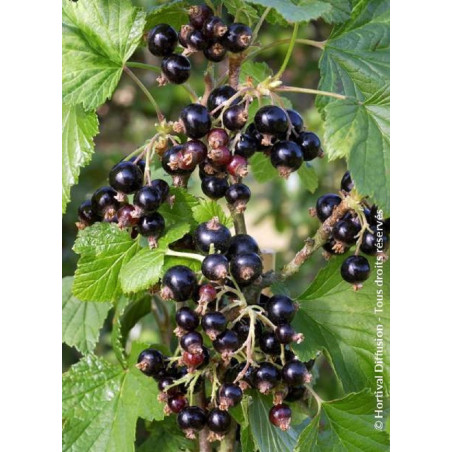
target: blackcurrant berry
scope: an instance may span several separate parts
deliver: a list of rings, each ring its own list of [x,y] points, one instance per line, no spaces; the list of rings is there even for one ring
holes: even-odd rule
[[[205,21],[213,15],[213,10],[208,6],[203,4],[201,5],[194,5],[189,8],[189,20],[191,25],[196,29],[201,30]]]
[[[294,402],[296,401],[301,400],[305,397],[306,391],[307,393],[306,387],[302,386],[297,386],[299,387],[289,387],[288,393],[284,399],[285,401],[290,402]]]
[[[299,145],[292,141],[280,141],[271,148],[270,156],[272,165],[277,168],[280,175],[286,178],[300,167],[303,162],[303,154]]]
[[[231,359],[231,365],[226,372],[224,376],[224,383],[233,383],[239,375],[244,369],[246,365],[246,362],[237,363],[233,365],[234,358]],[[240,385],[243,389],[247,389],[242,387],[243,386],[242,382],[246,383],[246,387],[253,387],[254,381],[254,374],[255,370],[252,365],[248,366],[248,367],[240,381]]]
[[[173,54],[163,58],[161,64],[161,68],[163,73],[168,80],[172,83],[177,84],[181,84],[185,82],[189,79],[190,75],[191,67],[190,61],[185,56],[178,54]]]
[[[90,226],[96,222],[103,220],[101,219],[103,218],[94,213],[92,208],[92,204],[90,200],[87,200],[80,205],[78,209],[78,220],[86,226]]]
[[[284,295],[274,295],[268,300],[266,309],[268,314],[268,318],[276,325],[282,325],[280,324],[290,323],[293,319],[295,315],[296,311],[296,306],[292,300],[288,297]]]
[[[135,162],[135,163],[139,168],[144,175],[145,171],[146,163],[144,159],[141,159]]]
[[[238,336],[242,345],[247,339],[250,331],[250,322],[249,318],[243,318],[234,324],[232,329]],[[259,340],[262,334],[262,325],[260,321],[256,321],[254,325],[254,330],[255,340]]]
[[[346,171],[343,176],[341,180],[341,189],[346,192],[350,192],[353,188],[354,187],[354,183],[352,179],[349,171]]]
[[[274,356],[280,355],[281,351],[281,344],[278,340],[273,332],[264,332],[259,340],[259,346],[263,353]]]
[[[210,160],[210,163],[216,167],[222,168],[230,163],[232,159],[232,155],[228,147],[224,146],[220,146],[214,149],[209,149],[208,156]]]
[[[368,279],[370,274],[370,266],[368,261],[365,257],[361,256],[350,256],[346,259],[345,259],[341,266],[341,275],[344,280],[352,284],[360,283]]]
[[[258,148],[258,144],[255,138],[251,135],[247,134],[243,134],[237,142],[235,148],[234,154],[242,156],[245,158],[250,158],[256,152]]]
[[[310,161],[321,155],[322,152],[320,139],[315,133],[309,132],[303,132],[300,136],[297,142],[300,146],[303,153],[304,161]]]
[[[272,105],[268,105],[260,108],[257,112],[254,119],[254,123],[258,131],[263,134],[276,135],[281,135],[287,132],[289,125],[288,118],[286,112],[281,108],[277,106]]]
[[[202,353],[203,338],[201,334],[195,331],[191,331],[183,335],[180,339],[180,345],[182,349],[190,353],[194,354],[198,354]]]
[[[188,307],[183,307],[177,310],[175,315],[176,323],[180,328],[186,331],[192,331],[196,329],[199,325],[199,318],[197,314],[193,310]]]
[[[228,189],[229,185],[227,178],[211,176],[203,177],[201,184],[201,188],[204,194],[210,198],[215,200],[223,197]]]
[[[318,198],[316,205],[316,212],[317,216],[321,222],[323,222],[330,217],[333,212],[334,208],[341,203],[341,199],[338,195],[334,194],[327,194]]]
[[[138,224],[138,229],[139,233],[145,237],[153,238],[153,245],[156,246],[156,240],[163,234],[165,227],[165,221],[162,215],[157,212],[153,212],[140,218]]]
[[[210,130],[207,137],[207,141],[210,147],[214,149],[219,147],[222,146],[227,146],[229,142],[229,136],[226,130],[221,128],[215,128]]]
[[[230,414],[226,411],[220,410],[219,408],[215,408],[210,411],[207,420],[207,426],[212,432],[223,435],[228,432],[231,426],[232,420]]]
[[[291,342],[295,342],[300,343],[303,339],[303,335],[295,331],[291,325],[287,324],[281,324],[276,327],[275,331],[275,335],[278,341],[283,344],[287,344]]]
[[[289,117],[293,129],[297,134],[301,134],[303,130],[304,122],[302,117],[297,111],[290,109],[286,110],[286,112]]]
[[[222,44],[218,42],[215,42],[208,47],[208,48],[203,51],[205,58],[209,61],[215,62],[219,62],[223,60],[226,54],[227,50]]]
[[[230,264],[230,272],[238,284],[243,286],[248,285],[252,283],[261,276],[263,268],[262,261],[260,257],[255,253],[238,254],[232,258]]]
[[[201,141],[197,140],[189,140],[183,145],[184,155],[192,155],[193,161],[197,164],[201,163],[207,156],[207,148],[205,144]]]
[[[200,104],[190,104],[182,110],[180,117],[184,125],[186,135],[187,135],[191,138],[200,138],[207,134],[211,127],[211,120],[208,109]]]
[[[203,260],[201,269],[204,276],[208,279],[212,281],[218,281],[222,280],[226,278],[228,274],[229,262],[226,256],[221,254],[212,254],[207,256]]]
[[[244,127],[248,119],[248,113],[246,109],[244,104],[240,104],[236,105],[233,105],[229,107],[224,111],[223,116],[223,124],[228,130],[235,131],[239,130]]]
[[[272,407],[269,413],[269,419],[272,424],[284,431],[288,430],[290,426],[291,420],[291,410],[289,406],[285,404],[279,404]]]
[[[152,349],[146,349],[141,352],[138,357],[136,367],[147,376],[153,376],[155,375],[164,368],[164,358],[162,354],[158,350]]]
[[[311,376],[305,364],[300,361],[296,359],[288,362],[283,366],[282,373],[282,380],[290,386],[299,386],[310,382]]]
[[[230,354],[237,350],[240,346],[240,342],[238,337],[236,333],[231,330],[225,330],[219,335],[217,337],[213,342],[213,346],[216,351],[222,354]]]
[[[188,233],[181,238],[176,241],[171,243],[169,246],[170,249],[178,251],[179,250],[188,250],[193,251],[195,250],[195,246],[194,241],[192,234]]]
[[[128,161],[122,161],[113,167],[109,175],[109,183],[116,191],[128,194],[134,193],[136,191],[140,188],[143,182],[143,174],[139,167],[132,162]]]
[[[103,217],[106,215],[111,218],[115,214],[119,207],[119,201],[116,199],[117,193],[113,188],[109,187],[102,187],[97,190],[93,193],[91,200],[91,207],[94,214],[98,216]]]
[[[162,200],[161,192],[157,188],[150,186],[144,186],[135,193],[133,201],[135,206],[142,210],[144,214],[148,214],[153,212],[157,210],[160,205]]]
[[[178,394],[169,398],[167,403],[169,408],[170,408],[171,412],[176,414],[181,412],[183,409],[187,407],[188,403],[188,401],[186,397],[182,394]]]
[[[155,179],[151,181],[150,186],[153,188],[157,189],[160,193],[160,198],[162,202],[168,197],[170,192],[170,188],[167,182],[161,179]]]
[[[377,255],[378,251],[383,251],[387,249],[389,242],[389,237],[385,231],[378,231],[375,226],[371,228],[372,232],[366,230],[363,235],[363,239],[360,247],[360,251],[368,255],[374,256]]]
[[[352,218],[344,219],[337,222],[334,226],[332,232],[333,238],[338,241],[342,242],[346,244],[351,245],[355,243],[357,239],[357,235],[360,231],[361,227],[360,223]]]
[[[191,298],[197,286],[196,274],[189,268],[182,265],[177,265],[167,270],[163,278],[163,283],[164,287],[162,288],[161,295],[163,299],[172,299],[176,301],[185,301]]]
[[[240,207],[236,204],[240,203],[242,207],[238,210],[243,211],[251,196],[251,192],[248,186],[241,183],[237,183],[230,186],[226,192],[225,197],[228,203],[237,207]]]
[[[200,302],[204,302],[209,303],[215,300],[217,295],[217,292],[214,286],[210,284],[205,284],[201,286],[200,286],[198,291],[198,295],[199,297],[197,301]]]
[[[267,306],[268,302],[270,299],[270,297],[269,297],[263,293],[261,293],[259,297],[258,304],[260,306],[266,310],[267,310]]]
[[[173,396],[181,392],[181,390],[180,385],[174,386],[174,378],[169,376],[166,376],[158,380],[158,388],[160,392],[164,392],[165,394],[169,396]]]
[[[204,36],[200,30],[193,30],[188,34],[187,38],[187,42],[188,46],[196,50],[201,51],[206,49],[210,46],[210,41]]]
[[[184,163],[184,153],[183,155],[184,145],[176,145],[165,151],[162,157],[162,167],[168,174],[173,175],[185,175],[189,174],[193,171],[195,164],[187,167]]]
[[[135,206],[130,204],[126,204],[118,209],[117,214],[118,224],[120,228],[124,228],[134,226],[138,223],[139,219]]]
[[[178,38],[177,32],[168,24],[159,24],[154,27],[148,34],[147,39],[148,48],[151,53],[156,56],[162,57],[171,55],[177,46]]]
[[[230,175],[236,178],[242,178],[247,176],[248,172],[248,161],[243,157],[239,155],[234,155],[231,160],[227,166],[227,170]]]
[[[224,85],[214,89],[210,94],[208,98],[207,105],[208,109],[210,112],[216,109],[229,100],[233,96],[238,92],[235,89],[228,85]],[[214,113],[214,117],[218,117],[221,112],[221,108]],[[231,104],[237,104],[241,99],[237,98]]]
[[[225,331],[228,323],[226,318],[223,313],[217,311],[212,312],[208,312],[203,316],[201,321],[201,325],[203,329],[211,340],[215,340],[219,334]]]
[[[201,369],[208,365],[210,360],[209,350],[204,346],[202,346],[202,353],[191,353],[183,350],[182,357],[182,362],[186,365],[188,370],[191,372],[196,369]]]
[[[268,362],[260,362],[259,367],[255,370],[254,377],[254,384],[261,393],[267,394],[277,385],[280,380],[280,372],[272,363]]]
[[[223,45],[227,48],[227,50],[233,53],[238,53],[248,48],[251,42],[252,38],[252,30],[246,25],[239,23],[234,23],[229,26],[226,34],[222,37],[221,41]]]
[[[223,410],[228,410],[228,408],[235,406],[241,402],[243,395],[243,391],[238,385],[229,383],[223,383],[219,389],[217,393],[217,399],[219,404],[219,408]]]
[[[231,258],[237,255],[242,254],[254,253],[258,254],[260,252],[259,247],[255,239],[251,236],[247,234],[237,234],[231,238],[227,255],[228,258]]]
[[[349,248],[350,247],[345,244],[345,246],[337,247],[337,244],[335,240],[331,238],[321,247],[328,253],[334,255],[338,255],[342,254],[348,250]]]
[[[219,38],[227,33],[228,27],[224,23],[221,18],[215,16],[211,16],[205,20],[202,30],[203,34],[206,38],[212,39],[215,38]]]
[[[194,233],[195,244],[197,248],[201,253],[206,255],[209,254],[212,245],[215,251],[224,253],[228,250],[231,237],[229,229],[220,223],[217,217],[215,217],[208,222],[202,223],[197,227]]]
[[[203,409],[197,406],[188,406],[180,411],[177,418],[177,422],[180,428],[187,431],[189,437],[193,438],[193,432],[196,431],[202,430],[206,424],[207,419],[206,414]]]
[[[246,128],[245,134],[250,136],[254,138],[257,144],[257,151],[270,151],[273,144],[275,144],[278,139],[267,134],[264,141],[264,135],[258,131],[254,122]],[[265,143],[262,142],[265,141]]]

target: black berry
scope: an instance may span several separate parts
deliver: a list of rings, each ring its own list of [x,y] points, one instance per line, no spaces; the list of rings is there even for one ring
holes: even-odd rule
[[[230,204],[234,204],[241,201],[245,206],[249,200],[251,196],[251,192],[248,186],[241,183],[237,183],[230,186],[227,190],[225,194],[226,201]]]
[[[243,391],[238,385],[229,383],[223,383],[219,389],[217,395],[217,397],[220,409],[226,410],[231,407],[235,406],[241,402],[243,395]]]
[[[228,173],[235,178],[242,178],[248,175],[248,163],[247,159],[239,155],[234,155],[229,163],[228,162],[227,169]]]
[[[225,252],[228,250],[231,237],[229,229],[220,223],[216,217],[208,222],[203,223],[198,226],[195,231],[194,234],[195,243],[198,250],[203,254],[209,254],[212,245],[216,252]]]
[[[290,426],[291,418],[291,410],[289,406],[285,404],[279,404],[272,407],[269,413],[269,419],[272,424],[284,431],[288,430]]]
[[[144,186],[135,193],[133,202],[135,206],[142,210],[144,214],[148,214],[153,212],[157,210],[160,205],[162,201],[161,193],[158,189],[151,186]]]
[[[259,247],[255,239],[251,236],[247,234],[237,234],[231,238],[227,255],[230,258],[237,255],[242,254],[255,253],[259,253]]]
[[[100,221],[103,219],[99,215],[95,214],[92,208],[92,204],[90,200],[87,200],[80,205],[78,209],[78,217],[79,221],[83,223],[85,226],[89,226],[95,223],[96,222]]]
[[[93,193],[91,200],[91,207],[94,214],[103,218],[106,214],[112,217],[119,207],[119,202],[116,198],[117,192],[113,188],[109,187],[102,187],[97,190]]]
[[[295,359],[288,362],[283,366],[282,373],[282,380],[290,386],[299,386],[310,382],[311,376],[305,364],[300,361]]]
[[[346,245],[338,248],[335,240],[331,238],[323,245],[322,246],[325,251],[330,254],[335,255],[343,254],[345,252],[350,248]]]
[[[373,226],[372,228],[372,232],[366,230],[363,235],[363,239],[359,250],[368,255],[375,256],[379,251],[383,251],[388,248],[389,241],[389,237],[385,231],[378,231],[377,227]]]
[[[203,341],[201,334],[195,331],[190,331],[184,335],[180,339],[180,344],[183,350],[193,354],[198,354],[202,353],[202,349]]]
[[[139,233],[145,237],[151,237],[155,240],[159,238],[163,234],[165,227],[165,221],[162,215],[157,212],[153,212],[140,218],[138,224],[138,229]]]
[[[167,403],[169,408],[170,408],[171,412],[176,414],[181,412],[188,405],[188,401],[186,397],[182,394],[178,394],[169,398]]]
[[[162,59],[161,66],[163,73],[170,82],[176,84],[181,84],[187,81],[190,76],[191,66],[190,61],[185,56],[178,54],[172,54]]]
[[[353,188],[354,187],[354,183],[352,179],[349,171],[346,171],[343,176],[341,180],[341,189],[346,192],[350,192]]]
[[[321,143],[319,137],[315,133],[311,132],[303,132],[297,141],[301,148],[303,155],[305,161],[310,161],[314,159],[320,155],[322,151],[321,148]]]
[[[240,344],[239,338],[236,333],[231,330],[226,330],[220,334],[213,342],[213,346],[216,351],[220,353],[227,353],[225,354],[231,353],[235,351],[239,348]]]
[[[284,295],[274,295],[268,300],[266,309],[268,314],[268,317],[274,324],[279,325],[286,323],[290,323],[293,319],[295,315],[296,311],[296,306],[290,298]]]
[[[341,271],[341,275],[344,280],[348,282],[353,284],[360,283],[368,279],[370,274],[370,266],[368,261],[365,257],[361,256],[350,256],[342,262]]]
[[[275,331],[275,335],[278,341],[283,344],[287,344],[293,341],[300,343],[303,337],[301,334],[297,334],[293,327],[289,324],[281,324],[276,327]]]
[[[268,362],[260,362],[259,367],[255,370],[254,377],[254,384],[260,392],[266,394],[277,385],[280,380],[280,372],[272,363]]]
[[[248,48],[251,42],[252,38],[252,30],[246,25],[239,23],[232,23],[229,27],[226,33],[221,40],[222,44],[227,48],[227,50],[233,53],[238,53]]]
[[[230,264],[230,271],[231,275],[235,278],[236,282],[241,285],[248,285],[255,281],[262,273],[263,268],[261,258],[255,253],[238,254],[232,258]]]
[[[168,196],[170,192],[170,188],[167,182],[161,179],[156,179],[151,181],[150,186],[153,188],[157,189],[160,193],[160,197],[161,201],[164,201]]]
[[[210,198],[215,200],[224,197],[228,189],[229,185],[227,178],[221,177],[209,176],[203,178],[201,184],[201,188],[204,194]]]
[[[257,140],[253,136],[246,133],[241,136],[239,140],[236,144],[234,154],[242,156],[245,158],[250,158],[255,153],[258,148]]]
[[[287,132],[289,124],[287,115],[285,111],[281,108],[277,106],[272,105],[268,105],[260,108],[257,112],[254,119],[254,123],[258,131],[263,134],[276,135],[281,135]]]
[[[203,52],[206,59],[213,62],[219,62],[223,60],[225,56],[227,51],[225,47],[220,43],[219,42],[215,42],[212,44],[206,49]]]
[[[208,6],[203,4],[201,5],[194,5],[189,8],[189,20],[191,25],[195,28],[200,30],[203,26],[204,22],[213,15],[213,10]]]
[[[148,48],[151,53],[156,56],[162,57],[171,55],[177,46],[178,38],[177,32],[168,24],[159,24],[154,27],[148,34],[147,39]]]
[[[356,235],[358,234],[361,228],[360,222],[352,218],[348,218],[339,221],[334,225],[332,233],[334,239],[341,242],[351,245],[355,243],[357,239]]]
[[[240,130],[246,124],[248,117],[248,113],[245,108],[244,104],[240,104],[236,105],[233,105],[229,107],[224,111],[223,116],[223,124],[228,130],[235,131]]]
[[[188,307],[183,307],[176,311],[175,317],[177,325],[182,329],[188,331],[192,331],[196,329],[199,325],[199,318],[197,314],[193,310]]]
[[[177,422],[179,426],[182,430],[191,430],[198,431],[202,429],[205,425],[207,420],[205,412],[197,406],[190,406],[185,408],[179,413],[177,418]]]
[[[201,324],[202,327],[211,340],[215,340],[219,334],[225,331],[228,323],[226,317],[222,313],[218,311],[208,312],[202,317]]]
[[[197,286],[196,274],[189,268],[182,265],[176,265],[178,266],[171,267],[165,274],[163,278],[162,298],[167,299],[172,299],[176,301],[185,301],[191,298]]]
[[[249,318],[243,318],[236,322],[233,327],[232,330],[237,333],[238,337],[242,345],[247,339],[250,331],[250,322]],[[256,340],[259,340],[262,334],[262,325],[260,321],[257,321],[254,325],[254,332]]]
[[[176,145],[165,151],[162,157],[162,167],[168,174],[173,175],[186,175],[191,173],[194,169],[194,165],[187,166],[184,162],[184,153],[183,155],[184,145]]]
[[[142,372],[148,376],[153,376],[155,375],[164,368],[164,358],[162,354],[158,350],[152,349],[147,349],[142,351],[138,357],[136,367]]]
[[[226,278],[228,274],[229,262],[226,256],[221,254],[212,254],[207,256],[203,260],[201,269],[204,276],[208,279],[212,281],[218,281],[222,280]]]
[[[230,414],[226,411],[220,410],[219,408],[215,408],[210,411],[207,420],[207,425],[210,430],[215,433],[223,435],[229,431],[231,424],[232,420]]]
[[[229,100],[233,96],[238,92],[235,89],[228,85],[224,85],[214,89],[210,94],[208,98],[207,105],[209,111],[213,111]],[[214,113],[214,116],[217,117],[221,114],[221,109],[220,109]],[[234,99],[233,104],[238,103],[241,99]]]
[[[303,154],[299,145],[292,141],[280,141],[272,147],[270,154],[271,162],[274,167],[278,169],[280,175],[286,178],[300,167],[303,162]]]
[[[294,402],[300,400],[304,398],[307,391],[305,387],[303,386],[300,386],[296,387],[289,387],[288,393],[284,399],[286,401],[290,402]]]
[[[134,193],[136,191],[140,188],[143,182],[143,174],[139,167],[133,163],[128,161],[122,161],[113,167],[109,175],[109,183],[116,191],[128,194]]]
[[[207,108],[200,104],[190,104],[182,110],[180,117],[184,125],[186,135],[187,135],[191,138],[200,138],[207,134],[211,127],[211,119]]]
[[[338,195],[334,194],[327,194],[318,198],[316,205],[316,210],[317,216],[321,222],[323,222],[330,217],[333,212],[334,208],[341,203],[341,199]]]
[[[228,31],[228,27],[224,23],[221,18],[215,16],[211,16],[205,20],[202,30],[204,36],[209,39],[218,38],[224,35]]]
[[[297,111],[290,109],[286,110],[286,112],[289,117],[293,129],[297,134],[301,134],[303,130],[304,122],[302,117]]]
[[[204,36],[200,30],[193,30],[188,34],[187,39],[188,46],[196,50],[201,51],[206,49],[210,45],[210,41]]]
[[[215,128],[210,130],[208,134],[207,139],[208,143],[211,148],[215,149],[221,146],[226,146],[229,142],[229,136],[226,130],[221,128]]]
[[[276,356],[281,353],[281,344],[278,340],[273,332],[264,332],[261,337],[259,341],[259,345],[262,352],[269,355]]]

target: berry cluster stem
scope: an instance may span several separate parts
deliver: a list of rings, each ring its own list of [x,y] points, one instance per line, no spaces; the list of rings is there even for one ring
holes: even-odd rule
[[[303,93],[307,94],[311,94],[325,96],[335,98],[341,100],[345,100],[349,97],[336,93],[330,92],[312,89],[299,87],[287,86],[280,86],[274,89],[275,91],[284,92]]]
[[[299,25],[297,22],[294,26],[294,27],[291,39],[289,43],[289,47],[288,47],[284,61],[276,75],[274,76],[274,80],[279,80],[284,72],[290,60],[293,50],[298,32]]]

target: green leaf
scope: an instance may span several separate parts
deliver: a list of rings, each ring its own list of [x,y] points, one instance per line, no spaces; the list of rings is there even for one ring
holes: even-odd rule
[[[99,331],[102,327],[112,305],[92,302],[82,302],[72,295],[72,291],[73,277],[64,277],[62,283],[62,339],[67,345],[76,347],[83,355],[93,351],[98,340],[99,335]]]
[[[250,60],[245,61],[241,67],[240,76],[240,83],[246,83],[249,76],[253,81],[253,83],[258,83],[266,79],[272,75],[272,71],[268,64],[264,62],[254,62]],[[249,116],[254,117],[254,114]]]
[[[174,198],[174,202],[172,206],[166,202],[159,208],[159,212],[165,219],[166,226],[183,223],[188,223],[189,225],[194,227],[196,224],[195,220],[193,219],[192,210],[199,202],[197,198],[189,193],[186,189],[170,187],[170,193]]]
[[[181,257],[165,256],[165,259],[161,274],[163,276],[166,271],[170,268],[177,265],[183,265],[188,267],[195,272],[200,272],[201,268],[201,263],[199,260]]]
[[[146,20],[146,30],[149,30],[158,24],[164,23],[172,26],[177,30],[181,28],[181,26],[188,23],[188,16],[184,9],[187,5],[187,2],[182,0],[172,0],[163,4],[161,3],[157,3],[155,0],[150,2],[144,2],[145,10],[148,12]]]
[[[76,3],[68,1],[63,2],[63,101],[72,104],[82,104],[88,110],[95,109],[111,96],[121,76],[123,66],[133,53],[142,38],[143,30],[145,23],[145,14],[133,6],[129,0],[84,0]]]
[[[221,2],[230,14],[235,17],[235,21],[243,23],[250,25],[258,22],[259,18],[258,13],[255,8],[241,0],[225,0]]]
[[[340,23],[344,22],[349,19],[352,8],[350,0],[330,0],[327,2],[322,2],[328,5],[327,11],[322,14],[321,18],[328,23]]]
[[[342,399],[322,403],[320,412],[303,431],[295,448],[295,452],[314,451],[333,451],[337,452],[360,451],[384,452],[389,451],[389,435],[384,431],[377,430],[374,426],[375,421],[374,412],[376,407],[375,396],[369,392],[362,392],[357,394],[351,394]]]
[[[264,396],[254,390],[249,409],[249,421],[254,440],[258,448],[259,452],[293,452],[296,442],[301,430],[301,425],[291,426],[289,430],[284,432],[270,423],[269,418],[269,411],[273,405],[271,396]]]
[[[311,285],[298,299],[300,307],[293,323],[294,328],[304,334],[305,340],[295,347],[301,360],[308,361],[319,349],[323,351],[331,363],[346,392],[356,391],[375,386],[375,354],[377,350],[377,329],[381,325],[384,339],[383,348],[383,356],[384,364],[381,375],[384,382],[384,391],[388,392],[389,375],[389,264],[383,266],[383,283],[381,287],[375,284],[376,274],[375,268],[361,290],[354,292],[351,285],[341,279],[340,267],[346,256],[332,259],[325,268],[320,271]],[[375,313],[378,289],[383,291],[384,303],[383,312]],[[372,269],[376,262],[376,258],[368,258]]]
[[[163,419],[163,413],[162,406],[156,402],[158,390],[155,382],[143,374],[132,366],[125,370],[118,365],[114,365],[101,358],[92,355],[88,355],[63,375],[63,416],[65,420],[63,431],[63,451],[83,452],[85,451],[134,452],[134,447],[136,423],[138,417],[148,420]]]
[[[240,404],[230,409],[229,412],[234,419],[240,427],[240,438],[241,452],[251,452],[258,451],[254,441],[249,422],[249,408],[250,396],[245,395],[242,400]]]
[[[66,205],[70,199],[70,190],[72,186],[77,183],[81,167],[86,166],[89,162],[94,151],[94,144],[93,137],[98,134],[98,122],[96,112],[85,112],[80,105],[69,106],[63,103],[62,112],[62,123],[63,127],[62,144],[62,172],[63,178],[62,182],[63,190],[62,195],[63,213],[65,213]]]
[[[97,223],[80,232],[73,249],[76,253],[81,254],[77,267],[73,287],[73,294],[83,301],[96,301],[100,302],[117,300],[122,293],[119,281],[119,274],[122,268],[139,251],[139,242],[131,238],[128,231],[119,229],[116,224],[106,223]]]
[[[274,178],[279,177],[277,171],[272,165],[269,157],[265,155],[261,152],[256,152],[249,160],[251,171],[253,176],[258,182],[263,183],[268,181]]]
[[[215,201],[207,200],[200,200],[199,204],[193,210],[193,218],[199,223],[206,222],[210,220],[214,217],[218,217],[221,223],[229,228],[233,226],[233,222],[231,216],[226,215],[220,204]]]
[[[301,165],[298,171],[299,176],[302,183],[311,193],[315,192],[319,185],[319,179],[317,174],[313,166],[306,162]]]

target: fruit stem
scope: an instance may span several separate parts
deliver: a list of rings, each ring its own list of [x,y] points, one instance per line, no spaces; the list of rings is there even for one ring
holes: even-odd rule
[[[246,234],[247,232],[245,220],[243,212],[239,213],[233,209],[232,208],[231,213],[233,219],[234,227],[236,234]]]
[[[312,387],[310,384],[306,384],[305,382],[305,386],[308,391],[309,391],[316,401],[317,405],[317,411],[316,415],[318,415],[320,413],[321,407],[323,403],[323,400],[316,392]]]
[[[192,102],[197,103],[199,98],[197,94],[190,84],[187,82],[185,82],[182,86],[187,92],[189,95],[192,101]]]
[[[272,48],[280,45],[290,43],[292,38],[283,39],[274,41],[269,44],[260,47],[247,55],[246,60],[254,58],[258,54],[262,52]],[[326,41],[317,41],[301,38],[295,39],[295,43],[309,45],[318,48],[323,49],[325,45]]]
[[[299,87],[287,86],[280,86],[274,89],[276,91],[283,92],[287,92],[302,93],[318,95],[324,96],[331,97],[341,100],[345,100],[349,98],[348,97],[337,93],[330,92],[312,89]]]
[[[145,63],[137,62],[130,62],[132,61],[126,62],[126,64],[127,67],[136,68],[148,70],[150,70],[154,72],[159,73],[161,72],[161,68],[158,66],[150,65]]]
[[[295,44],[296,38],[298,33],[299,25],[297,22],[294,26],[294,27],[291,39],[289,43],[289,46],[287,50],[285,58],[282,65],[277,73],[274,77],[274,80],[279,80],[284,72],[289,62]]]
[[[204,256],[194,253],[190,253],[174,251],[175,250],[168,249],[165,253],[166,257],[167,256],[181,257],[189,259],[197,260],[201,262],[204,260]]]
[[[236,55],[232,54],[229,57],[229,71],[228,73],[230,86],[236,89],[238,88],[240,73],[241,65],[245,58],[245,56],[242,52]]]
[[[156,111],[157,117],[160,123],[164,122],[164,117],[156,101],[149,91],[136,75],[126,66],[125,67],[124,65],[123,70],[126,74],[130,76],[142,91],[151,103]]]
[[[250,45],[254,45],[253,44],[256,40],[259,32],[267,16],[271,10],[272,9],[271,7],[267,7],[263,13],[259,21],[255,27],[253,31],[253,37],[252,41]]]
[[[231,424],[229,432],[226,435],[223,441],[221,441],[220,446],[220,447],[217,452],[233,452],[235,447],[236,437],[237,424],[233,418],[231,420]]]

